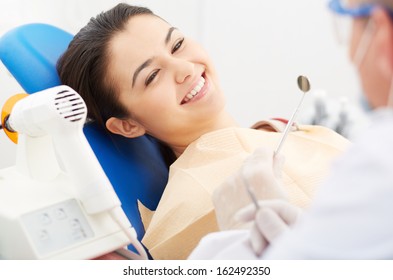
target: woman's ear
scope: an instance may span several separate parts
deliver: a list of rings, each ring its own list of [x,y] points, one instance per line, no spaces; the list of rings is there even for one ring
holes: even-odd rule
[[[375,23],[376,29],[376,34],[374,42],[375,42],[377,47],[376,52],[376,61],[383,74],[386,78],[391,79],[393,72],[393,24],[389,15],[388,12],[382,9],[376,9],[372,15],[372,19]]]
[[[113,117],[112,117],[106,121],[106,127],[110,132],[124,136],[128,138],[135,138],[144,135],[146,132],[145,128],[140,124],[136,121],[131,119],[121,119]]]

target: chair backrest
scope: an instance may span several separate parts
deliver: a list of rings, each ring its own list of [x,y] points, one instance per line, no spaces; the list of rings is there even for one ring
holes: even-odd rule
[[[123,209],[137,232],[139,241],[143,236],[144,231],[137,205],[137,200],[141,201],[145,206],[152,210],[156,208],[166,184],[168,175],[168,167],[163,158],[158,142],[149,136],[144,136],[134,139],[130,139],[108,133],[94,123],[84,126],[84,132],[92,148],[121,201]],[[61,84],[56,69],[56,62],[74,36],[69,33],[56,27],[46,24],[35,23],[17,27],[4,34],[0,39],[0,59],[13,76],[27,93],[33,93]]]

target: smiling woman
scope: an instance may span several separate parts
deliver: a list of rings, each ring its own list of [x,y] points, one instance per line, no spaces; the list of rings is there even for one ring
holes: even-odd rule
[[[253,129],[239,127],[225,109],[225,99],[213,63],[202,47],[148,9],[120,3],[114,8],[95,17],[76,35],[58,63],[58,71],[62,82],[75,89],[84,99],[87,105],[90,118],[104,126],[111,132],[131,138],[148,134],[160,140],[172,154],[168,185],[154,214],[141,205],[140,209],[146,230],[143,241],[154,259],[185,259],[202,237],[218,229],[212,197],[213,192],[232,174],[241,167],[244,160],[260,145],[273,150],[279,140],[283,124],[275,121],[258,123]],[[310,201],[316,186],[323,178],[331,161],[347,147],[347,141],[334,132],[322,127],[303,126],[293,129],[283,150],[287,161],[283,169],[283,182],[288,200],[297,206],[306,207]],[[231,218],[233,211],[249,203],[249,197],[245,189],[236,190],[236,198],[227,205],[220,205],[220,215],[231,222],[223,226],[232,227]],[[254,191],[259,199],[282,196],[281,191],[273,188]]]

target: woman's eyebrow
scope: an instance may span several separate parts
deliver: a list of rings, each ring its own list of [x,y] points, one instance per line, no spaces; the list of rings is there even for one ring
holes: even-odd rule
[[[152,58],[151,58],[147,60],[138,67],[134,73],[132,83],[132,87],[134,87],[135,82],[139,73],[145,68],[149,66],[153,60]],[[173,31],[177,29],[176,27],[173,27],[169,28],[169,29],[165,39],[165,44],[166,46],[169,42],[171,38]]]
[[[165,39],[165,44],[167,45],[171,38],[172,32],[173,34],[173,31],[177,29],[176,27],[173,27],[169,28],[167,35]]]
[[[142,70],[150,65],[153,59],[150,59],[146,60],[143,64],[138,67],[134,73],[133,78],[132,84],[132,88],[134,87],[135,81],[138,75]]]

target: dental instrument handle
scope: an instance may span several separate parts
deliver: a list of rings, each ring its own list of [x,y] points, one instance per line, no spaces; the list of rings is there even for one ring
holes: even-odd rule
[[[252,201],[255,206],[256,210],[259,210],[260,208],[258,202],[258,201],[254,192],[250,185],[249,185],[247,181],[244,177],[245,176],[241,176],[244,184],[245,184],[245,185],[247,192],[249,195]]]
[[[304,99],[305,95],[310,89],[310,83],[307,77],[305,76],[300,75],[297,79],[297,83],[298,87],[303,93],[302,97],[299,103],[291,117],[287,124],[279,143],[274,153],[274,157],[279,153],[285,140],[286,140],[288,134],[294,122],[295,118]]]
[[[260,208],[259,203],[258,205],[258,200],[257,200],[255,195],[251,188],[248,186],[246,186],[247,191],[252,201],[255,206],[256,210],[259,210]]]
[[[293,113],[285,128],[285,129],[278,145],[274,153],[274,156],[276,156],[280,151],[284,143],[291,128],[298,113],[300,107],[304,99],[305,95],[305,93],[303,93],[301,100],[299,104]]]

